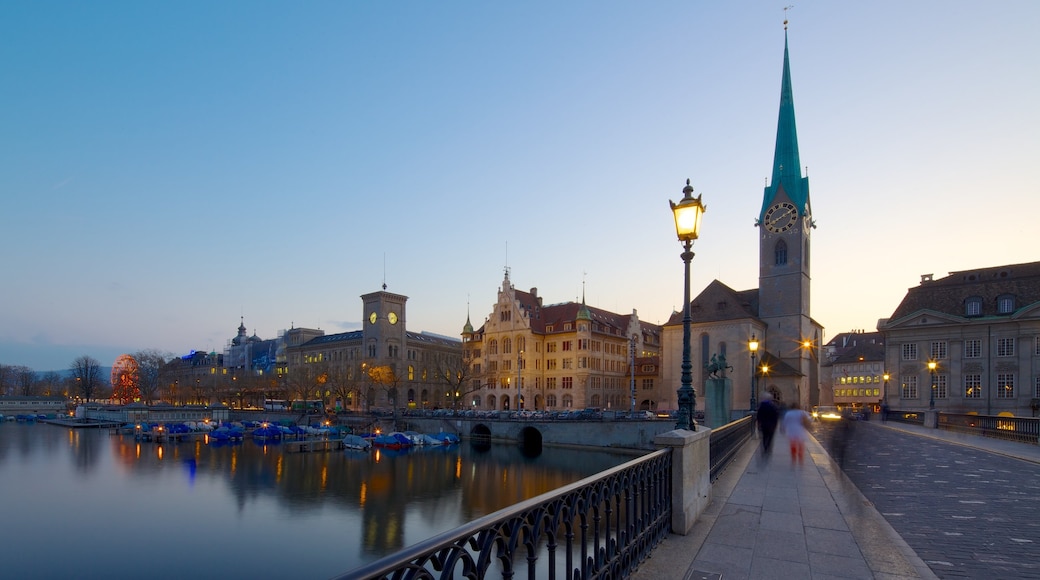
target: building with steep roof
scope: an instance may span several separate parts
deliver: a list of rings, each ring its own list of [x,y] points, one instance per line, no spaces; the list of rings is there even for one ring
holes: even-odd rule
[[[691,303],[691,357],[698,409],[704,409],[704,388],[709,361],[718,356],[730,366],[724,373],[732,382],[729,419],[738,418],[752,408],[762,392],[770,392],[781,405],[797,401],[803,408],[817,403],[819,395],[820,349],[824,328],[810,316],[810,234],[816,226],[812,216],[808,180],[801,172],[794,108],[786,24],[779,112],[771,181],[764,189],[760,211],[754,224],[759,229],[759,288],[737,291],[717,280],[709,284]],[[683,312],[674,312],[664,326],[662,347],[666,364],[662,366],[662,382],[677,387],[681,382]],[[753,336],[761,345],[753,360],[748,348]],[[668,404],[677,404],[674,391]],[[757,385],[757,392],[752,392],[752,384]]]
[[[527,292],[516,289],[510,281],[508,269],[491,313],[480,327],[475,329],[468,318],[462,334],[464,359],[469,365],[470,379],[464,400],[466,407],[479,410],[565,410],[592,407],[627,411],[634,408],[653,410],[666,393],[657,377],[660,351],[660,327],[640,320],[635,310],[628,316],[574,302],[544,305],[536,287]]]
[[[946,277],[935,279],[933,275],[922,276],[920,284],[910,289],[890,317],[879,322],[879,330],[885,335],[885,362],[894,382],[889,398],[890,407],[900,410],[917,410],[933,407],[939,411],[990,414],[1008,413],[1017,416],[1036,416],[1040,408],[1040,261],[952,272]]]

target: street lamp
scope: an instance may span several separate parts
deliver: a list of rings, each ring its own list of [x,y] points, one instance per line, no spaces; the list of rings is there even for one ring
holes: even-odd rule
[[[759,345],[756,335],[754,333],[748,343],[748,347],[751,357],[751,370],[752,374],[751,379],[750,412],[754,412],[756,408],[757,376],[756,362],[757,352]]]
[[[930,392],[929,409],[934,409],[935,405],[935,401],[936,379],[935,374],[937,365],[936,361],[928,361],[927,366],[929,370],[931,381]]]
[[[692,385],[692,365],[690,359],[690,327],[691,323],[690,302],[690,264],[693,257],[692,244],[698,237],[701,219],[706,208],[702,203],[700,195],[695,198],[691,195],[694,191],[688,178],[682,191],[684,196],[678,204],[669,201],[674,217],[677,236],[684,248],[681,257],[684,264],[683,351],[681,385],[677,392],[678,419],[676,429],[696,430],[694,415],[696,404],[696,395]]]
[[[888,383],[890,379],[890,373],[885,372],[882,377],[884,382],[883,404],[887,406],[888,404]]]

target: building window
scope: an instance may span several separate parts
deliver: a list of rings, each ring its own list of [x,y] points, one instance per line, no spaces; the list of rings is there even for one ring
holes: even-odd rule
[[[578,360],[578,368],[584,369],[589,368],[588,359],[587,357],[579,357]]]
[[[981,316],[982,301],[982,297],[970,297],[965,302],[965,316]]]
[[[902,376],[901,386],[902,384],[901,394],[901,398],[906,399],[918,399],[918,378],[916,375]]]
[[[571,358],[564,358],[562,361],[562,368],[565,369],[572,369],[573,367],[573,359]]]
[[[1015,397],[1015,384],[1014,386],[1015,378],[1014,373],[998,373],[997,378],[997,399],[1011,399]]]
[[[787,245],[784,240],[779,240],[776,244],[774,248],[775,266],[787,265]]]
[[[964,374],[964,380],[965,398],[972,399],[981,399],[981,374]]]
[[[1015,338],[997,338],[997,357],[1010,357],[1015,355]]]
[[[494,355],[498,354],[498,344],[497,340],[493,339],[488,342],[487,350],[489,355]]]
[[[414,381],[415,379],[414,371],[414,367],[410,364],[407,369],[407,379],[410,381]]]
[[[932,341],[930,347],[930,357],[932,360],[943,359],[947,358],[947,341]]]
[[[546,407],[553,408],[557,406],[557,398],[555,394],[550,394],[546,396]]]
[[[504,310],[500,312],[500,321],[507,322],[511,320],[511,310]]]
[[[981,358],[981,349],[982,343],[981,339],[968,339],[964,341],[964,358]]]
[[[1009,314],[1013,312],[1015,302],[1013,296],[1007,295],[997,297],[997,310],[998,314]]]
[[[948,386],[947,375],[943,374],[944,375],[934,375],[934,379],[935,398],[940,399],[948,399]]]
[[[589,350],[590,339],[580,339],[576,342],[578,342],[578,350]]]
[[[547,359],[546,364],[546,370],[556,370],[557,368],[557,359],[553,358],[554,359]]]
[[[498,371],[498,361],[489,361],[487,364],[488,367],[488,371],[493,373]]]
[[[563,377],[561,383],[561,389],[573,389],[573,377]]]
[[[572,350],[573,342],[571,341],[563,341],[562,346],[562,350],[565,351],[570,351]]]
[[[654,379],[650,378],[643,378],[642,381],[642,390],[646,391],[647,390],[653,390],[654,386]],[[1040,384],[1040,380],[1038,380],[1038,384]]]
[[[568,332],[572,330],[572,324],[570,323],[565,323],[564,326],[564,331],[567,332]]]
[[[908,343],[902,345],[902,360],[917,360],[918,356],[916,343]]]
[[[507,354],[511,353],[512,349],[512,341],[508,338],[504,338],[502,341],[502,353]]]
[[[1034,380],[1035,384],[1034,387],[1034,392],[1033,397],[1036,398],[1040,399],[1040,376],[1036,376]]]
[[[1040,356],[1040,336],[1036,336],[1034,339],[1034,356]]]
[[[557,352],[557,343],[555,342],[549,342],[546,346],[546,352],[548,353],[552,353]]]
[[[495,396],[490,394],[487,398],[487,408],[490,409],[495,409],[496,407],[497,400]]]
[[[570,395],[564,395],[562,398],[562,404],[563,408],[573,408],[573,397]]]

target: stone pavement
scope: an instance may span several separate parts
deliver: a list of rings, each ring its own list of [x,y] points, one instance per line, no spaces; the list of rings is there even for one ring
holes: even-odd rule
[[[711,501],[688,536],[670,534],[632,576],[637,580],[701,580],[861,578],[865,579],[936,578],[934,574],[840,470],[819,443],[810,438],[805,465],[792,467],[784,437],[777,433],[772,460],[762,461],[756,439],[750,441],[713,486]],[[889,423],[894,429],[905,426]]]

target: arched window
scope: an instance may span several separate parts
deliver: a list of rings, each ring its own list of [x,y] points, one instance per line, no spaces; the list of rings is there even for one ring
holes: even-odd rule
[[[787,243],[783,240],[779,240],[776,244],[774,249],[775,265],[779,266],[787,264]]]
[[[415,380],[414,371],[414,367],[411,365],[409,365],[407,371],[407,377],[409,381],[413,381]]]
[[[498,343],[496,339],[491,339],[488,344],[487,351],[488,349],[488,354],[498,354]]]
[[[497,400],[496,399],[495,395],[488,395],[487,400],[487,408],[490,409],[496,409]]]
[[[550,394],[546,396],[546,408],[555,408],[557,405],[557,399],[555,394]]]
[[[596,407],[597,407],[601,406],[600,395],[596,394],[591,397],[591,406]]]
[[[516,339],[516,343],[518,352],[522,352],[525,351],[525,338],[522,336],[518,336]]]
[[[511,339],[507,337],[502,340],[502,353],[507,354],[511,353],[511,349],[512,345]]]
[[[563,408],[573,408],[573,397],[570,395],[564,395],[562,398],[562,404]]]
[[[479,396],[474,396],[472,400],[472,406],[475,407],[481,407],[481,397]]]

